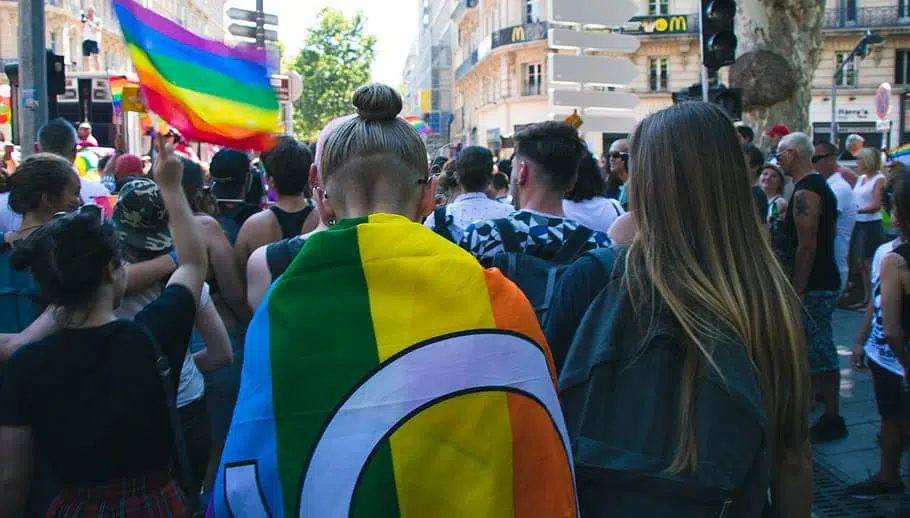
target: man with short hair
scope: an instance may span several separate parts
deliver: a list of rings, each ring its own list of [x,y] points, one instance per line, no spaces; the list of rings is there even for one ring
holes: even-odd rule
[[[273,148],[260,157],[265,167],[266,178],[272,190],[277,196],[276,202],[265,211],[261,211],[249,217],[243,224],[239,232],[234,249],[235,256],[242,271],[245,271],[248,258],[256,249],[267,244],[310,232],[318,225],[318,214],[311,199],[308,181],[309,170],[312,163],[312,156],[307,146],[288,136],[282,136]]]
[[[840,275],[841,286],[839,293],[843,293],[846,287],[849,275],[848,257],[850,240],[856,221],[857,208],[853,194],[853,189],[843,177],[837,163],[837,148],[829,142],[816,142],[812,161],[816,170],[827,179],[827,183],[834,193],[837,200],[837,235],[835,241],[835,257]]]
[[[837,234],[837,198],[824,177],[813,169],[814,148],[811,139],[803,133],[789,133],[779,143],[777,156],[779,165],[796,182],[793,196],[788,205],[784,228],[790,243],[789,255],[792,259],[792,286],[803,302],[803,321],[814,394],[820,394],[824,402],[824,413],[809,430],[813,444],[845,438],[848,432],[843,419],[839,414],[840,367],[838,354],[834,344],[831,320],[841,285],[839,269],[835,259],[835,241]]]
[[[608,158],[608,166],[610,170],[616,177],[621,182],[618,200],[624,210],[628,211],[628,197],[627,186],[629,178],[628,164],[630,153],[629,140],[624,138],[615,141],[611,144],[607,154]]]
[[[80,150],[89,147],[96,147],[99,145],[97,139],[92,134],[92,125],[88,122],[82,122],[78,127],[78,133],[79,141],[76,148]]]
[[[587,229],[564,216],[562,202],[566,195],[574,186],[581,157],[587,151],[575,128],[563,122],[550,121],[531,125],[515,135],[516,155],[512,164],[512,192],[518,211],[503,220],[489,220],[476,222],[468,227],[460,244],[484,264],[489,264],[494,256],[507,251],[497,225],[507,224],[511,228],[518,241],[517,246],[522,253],[552,261],[577,231],[590,232],[590,236],[582,247],[582,251],[609,246],[610,240],[605,234]]]
[[[83,70],[88,71],[92,70],[100,72],[102,70],[100,60],[100,48],[102,33],[102,20],[96,16],[96,11],[94,6],[88,6],[85,13],[82,18],[83,28],[82,54],[83,58]],[[89,66],[91,61],[93,68]]]
[[[426,219],[424,225],[453,242],[459,243],[464,235],[465,229],[475,221],[507,217],[515,211],[511,206],[492,199],[487,194],[493,175],[493,156],[490,150],[481,146],[469,146],[464,148],[456,160],[455,175],[460,193],[451,204],[436,208]]]
[[[38,140],[35,144],[35,152],[45,152],[57,155],[73,163],[76,156],[76,149],[78,140],[76,131],[72,124],[63,118],[55,118],[39,128],[37,135]],[[0,194],[0,232],[9,232],[17,230],[20,226],[22,217],[11,210],[8,203],[9,193]],[[100,183],[90,181],[80,177],[81,186],[80,195],[85,203],[94,205],[94,198],[101,196],[106,196],[111,193]]]
[[[776,155],[779,144],[782,138],[790,134],[790,129],[785,124],[777,124],[764,134],[770,139],[769,151],[770,150],[769,156]]]
[[[856,160],[860,151],[862,150],[865,145],[865,139],[861,135],[855,134],[851,134],[847,136],[845,143],[845,149],[843,153],[840,157],[840,160]]]
[[[232,247],[236,243],[240,230],[248,218],[259,212],[261,208],[245,201],[253,181],[249,155],[239,150],[225,148],[218,151],[213,157],[208,170],[213,181],[212,190],[216,198],[220,213],[219,220],[225,230]]]

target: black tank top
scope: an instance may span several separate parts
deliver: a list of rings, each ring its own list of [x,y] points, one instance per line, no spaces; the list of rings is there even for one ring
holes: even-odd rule
[[[268,208],[276,218],[280,228],[283,240],[300,234],[303,226],[305,222],[315,207],[309,205],[300,211],[294,212],[287,212],[274,205]]]
[[[840,287],[840,274],[836,264],[834,250],[834,241],[836,236],[837,200],[824,177],[817,173],[813,173],[800,180],[795,186],[793,195],[788,206],[785,227],[790,246],[787,254],[791,265],[795,265],[795,256],[798,243],[798,237],[794,219],[794,200],[798,191],[807,190],[816,193],[820,198],[820,210],[815,260],[807,285],[807,291],[838,291]]]
[[[910,297],[905,293],[902,297],[901,323],[905,336],[910,328]],[[904,243],[893,250],[892,252],[901,256],[908,265],[910,265],[910,243]]]

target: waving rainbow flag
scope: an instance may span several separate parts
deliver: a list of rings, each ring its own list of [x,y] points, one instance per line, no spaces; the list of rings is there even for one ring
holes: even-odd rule
[[[392,518],[573,518],[577,516],[570,448],[555,388],[552,359],[530,304],[521,292],[497,270],[484,270],[468,253],[422,226],[399,216],[381,214],[343,221],[309,238],[299,256],[271,288],[248,329],[240,391],[213,495],[215,517]]]
[[[149,108],[190,139],[243,149],[265,150],[271,147],[279,120],[279,107],[267,73],[265,52],[247,48],[232,48],[218,42],[200,38],[171,21],[141,6],[132,0],[113,0],[115,10]]]

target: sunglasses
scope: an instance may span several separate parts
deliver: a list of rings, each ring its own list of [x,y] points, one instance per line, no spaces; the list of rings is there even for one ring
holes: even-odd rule
[[[630,154],[626,152],[613,152],[608,155],[612,158],[617,159],[628,160]]]
[[[826,154],[819,155],[815,155],[811,158],[812,163],[816,163],[829,157],[834,155],[832,153],[828,153]]]

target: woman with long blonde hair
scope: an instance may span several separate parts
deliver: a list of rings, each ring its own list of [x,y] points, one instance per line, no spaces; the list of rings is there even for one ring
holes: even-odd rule
[[[635,215],[637,231],[628,249],[612,249],[615,267],[602,268],[611,258],[582,258],[563,276],[546,329],[555,356],[567,349],[560,375],[560,394],[573,447],[582,515],[620,517],[699,516],[758,517],[768,505],[781,516],[810,516],[812,479],[808,437],[808,368],[797,297],[768,245],[750,193],[751,182],[733,124],[719,108],[706,103],[683,103],[648,116],[633,132],[631,142],[630,209]],[[576,330],[568,342],[558,330]]]

